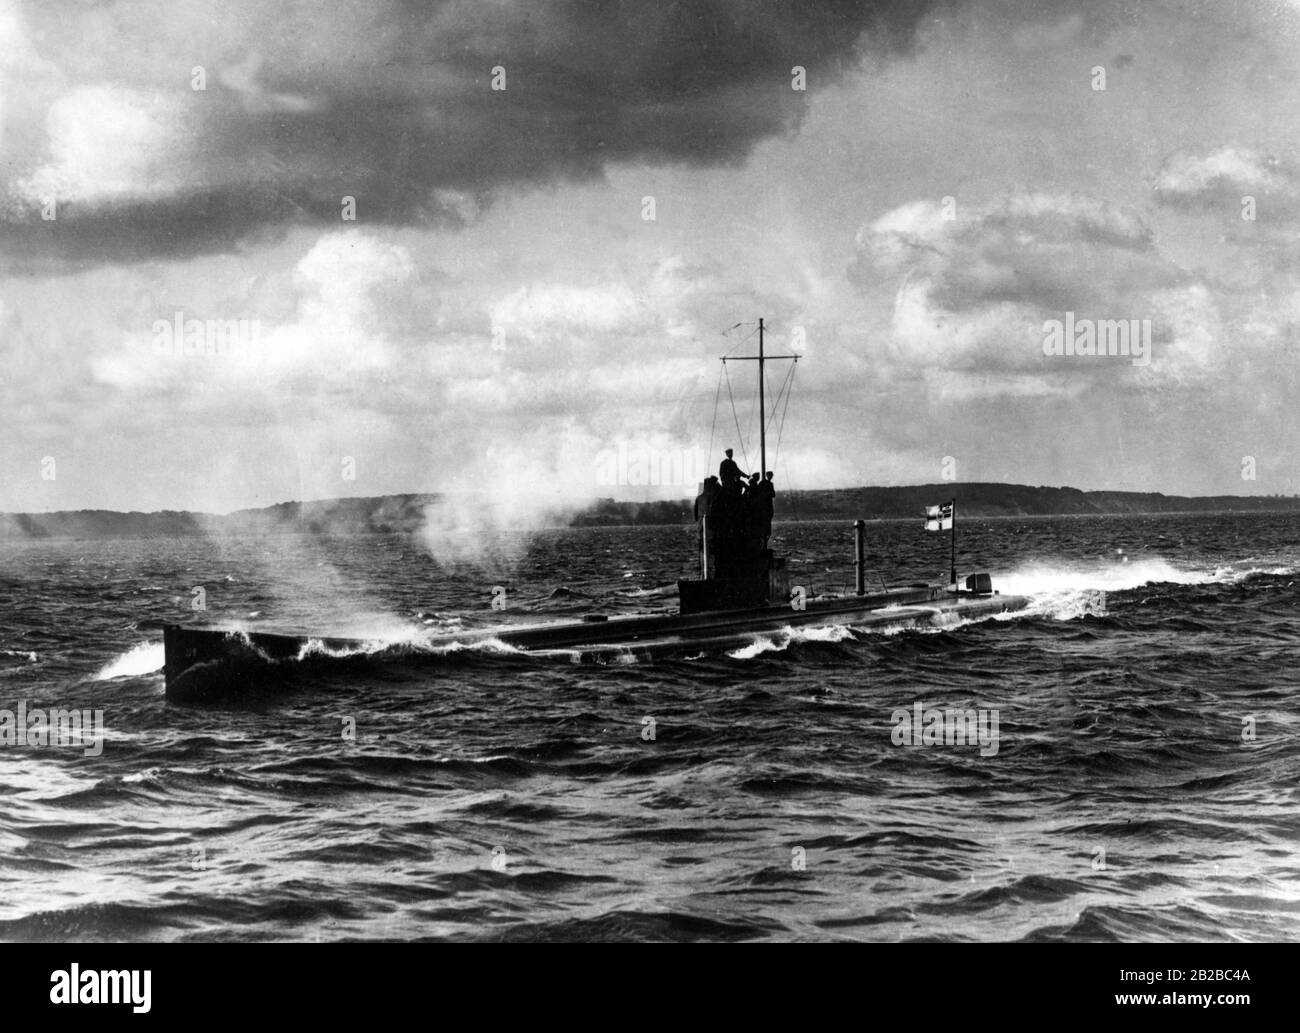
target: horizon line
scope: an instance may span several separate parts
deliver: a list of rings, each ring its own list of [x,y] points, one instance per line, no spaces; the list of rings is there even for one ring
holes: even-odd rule
[[[0,517],[40,516],[77,513],[110,513],[126,516],[137,515],[148,516],[171,513],[220,518],[240,513],[261,511],[279,506],[396,498],[438,497],[480,498],[493,496],[491,492],[456,490],[441,491],[403,491],[369,495],[324,496],[315,498],[289,499],[214,512],[200,509],[166,508],[148,510],[87,507],[57,509],[0,511]],[[1300,494],[1204,494],[1196,495],[1172,494],[1156,490],[1110,489],[1083,489],[1068,485],[1034,485],[1017,482],[987,481],[943,481],[908,484],[862,485],[832,488],[787,488],[782,494],[795,495],[816,492],[840,492],[937,488],[948,491],[962,485],[1025,488],[1037,491],[1071,491],[1087,495],[1108,494],[1147,496],[1189,500],[1230,499],[1286,500],[1300,498]],[[594,495],[560,501],[560,505],[584,506],[607,500],[616,504],[642,504],[693,502],[696,492],[685,495],[650,499],[619,498],[607,495]]]

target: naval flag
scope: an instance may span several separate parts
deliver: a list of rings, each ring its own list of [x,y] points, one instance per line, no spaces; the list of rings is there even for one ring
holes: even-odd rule
[[[926,522],[925,529],[929,531],[950,530],[953,525],[953,506],[951,502],[938,506],[931,506],[926,508]]]

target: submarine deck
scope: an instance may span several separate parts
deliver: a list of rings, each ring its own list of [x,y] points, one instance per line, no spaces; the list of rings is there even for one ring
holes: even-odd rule
[[[420,639],[417,648],[434,653],[444,648],[493,640],[539,656],[563,655],[580,662],[630,654],[648,657],[667,655],[686,646],[741,644],[752,634],[839,618],[855,627],[914,627],[939,625],[960,619],[1023,609],[1028,603],[1023,597],[947,591],[943,586],[929,585],[858,595],[809,600],[800,608],[784,605],[702,613],[633,615],[591,620],[506,625]],[[274,679],[281,666],[317,653],[382,652],[374,639],[233,627],[164,625],[166,698],[175,702],[201,702],[240,694]]]

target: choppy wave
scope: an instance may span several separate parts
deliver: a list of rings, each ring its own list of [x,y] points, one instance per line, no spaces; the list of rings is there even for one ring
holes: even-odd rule
[[[1030,596],[1031,610],[934,628],[870,632],[833,622],[767,632],[741,648],[684,648],[651,661],[639,647],[579,665],[524,658],[498,640],[470,638],[501,616],[490,608],[490,586],[511,584],[509,620],[538,620],[584,612],[635,613],[670,603],[622,575],[667,588],[687,567],[680,527],[552,531],[491,555],[519,557],[514,568],[460,571],[428,561],[418,544],[384,536],[298,541],[291,550],[262,542],[37,543],[5,558],[7,576],[31,588],[0,594],[1,706],[103,708],[107,728],[102,756],[67,747],[0,748],[0,866],[15,875],[0,906],[0,940],[634,939],[1298,940],[1295,771],[1300,768],[1300,554],[1290,516],[967,522],[963,568],[992,570],[997,590]],[[165,587],[180,573],[222,588],[208,603],[279,626],[367,631],[342,652],[320,640],[305,645],[293,687],[225,707],[170,706],[158,690],[161,647],[148,629],[175,618],[178,601]],[[916,708],[996,708],[999,751],[893,743],[894,716]],[[833,524],[782,528],[819,591],[845,580],[852,529]],[[935,540],[913,526],[872,526],[877,558],[896,584],[935,576]],[[311,591],[316,552],[355,592]],[[448,645],[432,636],[465,630],[465,642]],[[556,585],[581,586],[581,593],[547,597]],[[436,649],[456,657],[423,662]]]
[[[750,644],[728,652],[728,656],[734,659],[747,660],[768,652],[780,652],[788,649],[793,645],[806,642],[838,642],[855,639],[855,635],[849,626],[837,624],[829,624],[822,626],[814,626],[786,627],[774,632],[758,634]]]

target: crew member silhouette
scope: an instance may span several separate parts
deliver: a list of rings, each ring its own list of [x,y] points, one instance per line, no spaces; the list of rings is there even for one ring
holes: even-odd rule
[[[719,489],[718,477],[710,476],[704,480],[701,494],[696,497],[694,508],[694,518],[697,523],[704,517],[709,516],[713,502]]]
[[[701,494],[697,496],[694,506],[694,514],[695,522],[700,525],[698,536],[699,540],[698,549],[702,556],[704,553],[705,537],[707,533],[711,552],[714,548],[717,535],[716,521],[714,515],[715,503],[721,491],[717,478],[711,475],[703,482]],[[708,577],[708,570],[703,570],[704,576]],[[707,531],[704,518],[708,518],[707,523]]]
[[[747,476],[740,469],[733,458],[733,450],[729,448],[725,451],[725,457],[719,468],[719,477],[723,486],[726,487]]]

